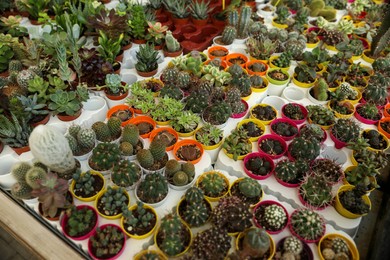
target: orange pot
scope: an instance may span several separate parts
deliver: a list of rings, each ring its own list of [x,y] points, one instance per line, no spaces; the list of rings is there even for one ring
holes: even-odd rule
[[[388,138],[390,138],[390,133],[386,131],[382,128],[381,123],[386,122],[390,122],[390,117],[384,117],[386,118],[382,118],[378,123],[378,131],[385,135]]]
[[[151,133],[156,127],[156,123],[153,119],[148,116],[138,116],[132,119],[131,119],[129,123],[132,124],[137,125],[141,123],[148,123],[152,125],[153,126],[153,130],[149,132],[141,135],[139,135],[143,138],[147,138],[149,137]]]
[[[239,64],[240,66],[244,68],[246,63],[247,63],[248,59],[249,58],[245,55],[240,53],[233,53],[228,55],[227,55],[225,59],[227,63],[228,66],[232,66],[234,64],[229,60],[237,59],[239,58],[243,60],[243,63]]]
[[[246,70],[247,70],[249,75],[255,75],[264,76],[266,73],[268,69],[268,65],[262,61],[256,60],[250,60],[252,61],[248,61],[245,65]],[[260,63],[264,65],[265,66],[265,70],[261,72],[256,72],[250,69],[250,67],[254,64],[256,63]]]
[[[177,153],[180,147],[188,145],[196,145],[200,150],[200,154],[199,158],[196,159],[192,161],[187,161],[189,162],[193,164],[194,164],[198,163],[201,159],[203,155],[204,151],[202,145],[198,142],[194,140],[188,139],[186,140],[182,140],[175,144],[175,145],[173,149],[173,153],[175,157],[175,159],[179,161],[182,160],[182,159],[177,156]]]
[[[170,133],[175,136],[176,140],[176,143],[170,146],[166,147],[166,151],[171,151],[174,147],[177,142],[178,142],[179,138],[179,137],[177,133],[173,128],[169,127],[159,127],[161,128],[156,128],[151,132],[149,138],[151,142],[159,132],[166,131]]]
[[[122,122],[121,125],[122,127],[126,125],[127,124],[129,124],[131,120],[134,116],[134,112],[132,108],[130,106],[126,105],[116,105],[108,110],[107,114],[107,118],[109,118],[116,112],[120,110],[128,110],[130,111],[132,115],[131,116],[128,120]]]
[[[28,152],[30,151],[30,147],[29,146],[26,146],[22,147],[18,147],[20,148],[16,147],[10,147],[19,155],[21,155],[23,153]]]
[[[82,109],[81,109],[74,115],[67,115],[57,114],[58,119],[62,121],[67,122],[72,121],[76,119],[81,115]]]
[[[215,58],[220,58],[221,60],[225,59],[228,54],[229,54],[229,50],[226,48],[222,46],[220,46],[216,45],[218,46],[213,46],[208,49],[208,55],[211,60]],[[225,56],[216,56],[212,54],[214,50],[215,51],[219,51],[217,50],[222,51],[223,51],[227,53]]]
[[[221,60],[221,62],[220,66],[224,68],[223,69],[224,71],[227,67],[227,64],[225,60]],[[210,59],[208,60],[204,63],[204,65],[208,65],[212,60]]]
[[[384,109],[383,113],[385,117],[390,117],[390,103],[388,103],[384,108]]]

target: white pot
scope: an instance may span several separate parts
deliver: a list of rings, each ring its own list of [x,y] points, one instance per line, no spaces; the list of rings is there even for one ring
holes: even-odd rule
[[[213,45],[218,46],[222,46],[228,49],[229,50],[230,50],[233,44],[227,45],[220,44],[215,41],[217,39],[219,39],[223,37],[221,36],[217,36],[213,38]]]
[[[263,104],[267,104],[270,105],[280,112],[282,107],[287,103],[287,101],[280,97],[276,96],[267,96],[269,97],[265,97],[262,102]]]
[[[287,87],[288,83],[288,81],[286,84],[282,85],[277,85],[270,83],[268,85],[268,95],[271,96],[281,96],[282,93],[285,88]]]
[[[337,149],[333,146],[325,146],[322,150],[322,151],[319,157],[321,158],[325,158],[330,159],[341,165],[345,164],[347,160],[347,156],[345,152],[341,149]]]
[[[137,185],[135,189],[135,196],[137,200],[137,201],[141,201],[145,204],[154,208],[156,208],[162,205],[166,202],[170,192],[170,189],[168,185],[168,192],[164,199],[156,203],[147,203],[143,201],[138,197],[137,193],[138,185]]]
[[[311,102],[314,104],[323,105],[324,105],[329,101],[320,101],[314,98],[310,93],[310,92],[313,87],[307,92],[307,97],[310,101]]]
[[[14,164],[18,162],[18,160],[11,154],[7,154],[5,155],[0,157],[1,162],[0,167],[0,186],[7,190],[11,189],[12,185],[17,182],[16,180],[11,173],[11,169]],[[5,151],[2,152],[5,153]]]
[[[291,102],[298,103],[305,97],[305,95],[304,91],[298,88],[292,87],[287,87],[283,90],[282,95],[282,97],[286,99]]]

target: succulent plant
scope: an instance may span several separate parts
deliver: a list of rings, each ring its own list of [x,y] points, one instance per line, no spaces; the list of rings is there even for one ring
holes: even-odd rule
[[[271,245],[269,236],[265,230],[257,227],[252,227],[242,233],[243,234],[241,238],[239,238],[238,244],[239,246],[238,251],[234,253],[227,258],[234,259],[237,255],[238,259],[259,258],[266,256],[267,252],[269,252]]]
[[[284,115],[291,119],[296,120],[300,120],[304,119],[304,115],[301,108],[296,104],[292,103],[288,103],[285,107],[284,105],[283,111]]]
[[[251,158],[246,162],[245,167],[254,174],[264,176],[268,174],[272,170],[272,166],[270,162],[266,159],[258,156],[256,157]]]
[[[203,113],[203,118],[205,122],[215,125],[218,125],[223,124],[228,120],[232,113],[231,107],[225,102],[218,102],[213,104],[209,107]]]
[[[363,215],[368,213],[370,209],[370,206],[364,201],[362,197],[367,194],[366,193],[366,187],[363,183],[359,183],[361,184],[358,184],[350,190],[347,190],[342,192],[338,194],[340,201],[344,208],[351,212],[355,214]]]
[[[335,117],[333,112],[329,109],[322,106],[316,105],[309,105],[306,107],[308,110],[308,117],[312,122],[313,123],[324,126],[329,126],[335,123]]]
[[[317,173],[306,176],[300,187],[299,191],[302,197],[309,205],[314,207],[321,208],[326,206],[330,204],[332,200],[332,187],[327,181],[325,177]]]
[[[321,238],[325,232],[325,225],[324,220],[319,214],[314,211],[310,209],[303,208],[293,212],[290,218],[290,222],[291,224],[290,228],[300,237],[307,240],[317,240]]]
[[[165,36],[165,43],[166,49],[170,52],[175,52],[180,50],[181,48],[180,43],[175,39],[170,30],[167,30]]]
[[[162,175],[158,173],[151,173],[146,175],[144,179],[141,180],[136,189],[136,193],[137,195],[140,199],[141,200],[146,203],[152,203],[150,204],[156,203],[162,200],[167,196],[168,192],[168,182],[165,176]]]
[[[299,182],[303,176],[300,176],[296,165],[294,161],[285,160],[281,160],[283,161],[280,161],[276,164],[274,172],[276,177],[281,180],[285,182],[293,184]]]
[[[122,209],[127,206],[130,202],[129,196],[126,191],[123,187],[114,187],[108,186],[106,190],[100,198],[98,198],[97,203],[97,209],[102,213],[107,216],[115,216],[122,213]]]
[[[277,134],[286,137],[288,137],[296,135],[298,132],[298,131],[297,127],[292,125],[291,123],[285,122],[276,122],[271,125],[271,129]]]
[[[306,139],[310,139],[313,138],[320,142],[324,141],[325,133],[319,125],[315,124],[305,124],[304,126],[300,128],[299,135],[300,136]]]
[[[92,237],[91,235],[90,241],[93,253],[98,257],[103,258],[107,258],[112,257],[118,254],[124,245],[126,239],[124,234],[118,226],[110,225],[103,228],[97,227],[96,232]]]
[[[303,137],[297,137],[293,139],[288,148],[288,151],[293,158],[296,159],[301,159],[311,161],[309,160],[314,160],[320,153],[320,144],[318,140],[311,138],[313,139],[307,139]]]
[[[204,197],[203,192],[200,188],[192,187],[186,191],[185,195],[184,200],[178,207],[178,211],[183,220],[191,227],[197,227],[201,226],[206,223],[209,218],[211,214],[211,209],[210,205],[206,202]]]
[[[248,228],[252,225],[251,222],[252,215],[249,210],[249,205],[243,202],[242,200],[235,196],[230,196],[228,197],[224,197],[220,199],[217,206],[213,210],[211,220],[213,224],[219,228],[223,229],[227,229],[227,231],[232,233],[237,232],[241,232]]]
[[[341,165],[339,164],[335,161],[330,159],[322,158],[314,161],[311,165],[311,171],[315,173],[324,177],[327,182],[332,183],[336,183],[339,181],[343,174]]]
[[[194,239],[192,247],[193,255],[194,259],[224,259],[228,252],[231,247],[231,236],[229,236],[227,230],[222,228],[216,227],[212,227],[202,232],[199,232]]]
[[[222,148],[226,149],[226,152],[233,155],[233,160],[237,160],[239,155],[240,156],[250,153],[252,150],[252,145],[249,141],[249,138],[247,134],[247,131],[242,129],[234,129],[231,133],[225,140],[222,146]]]
[[[89,152],[94,148],[96,140],[96,136],[95,132],[91,129],[87,128],[82,128],[77,125],[71,125],[68,130],[69,135],[65,136],[68,140],[69,145],[72,151],[73,155],[77,156],[85,154]]]
[[[90,166],[97,170],[103,171],[111,169],[119,160],[120,158],[120,153],[118,145],[114,143],[99,143],[93,150],[90,158],[89,161]]]
[[[69,236],[76,237],[82,236],[82,235],[87,233],[87,232],[91,231],[97,221],[97,216],[95,212],[91,208],[87,207],[83,207],[77,208],[74,206],[65,211],[68,218],[67,223],[66,221],[65,229],[69,235]]]
[[[287,222],[287,216],[282,206],[275,204],[272,204],[268,205],[260,206],[254,213],[254,215],[257,221],[261,226],[267,230],[276,231],[280,230],[285,227],[285,226]]]
[[[142,235],[147,229],[146,233],[151,230],[155,227],[157,221],[157,217],[154,212],[150,209],[145,207],[143,203],[139,201],[137,201],[135,209],[131,210],[127,208],[123,208],[123,222],[126,229],[128,233],[136,235]]]
[[[137,62],[135,66],[138,71],[145,72],[150,72],[156,70],[158,67],[158,62],[157,64],[158,58],[158,53],[159,52],[154,49],[154,44],[144,44],[146,45],[141,45],[139,50],[136,55],[137,57]]]
[[[257,181],[253,179],[248,177],[244,177],[238,184],[239,189],[240,193],[244,195],[247,198],[258,198],[262,193],[262,189],[261,185]],[[244,198],[243,200],[245,202],[246,202]]]
[[[228,187],[228,183],[226,183],[225,179],[226,178],[222,177],[222,174],[216,171],[211,171],[204,174],[198,178],[202,178],[198,180],[197,186],[203,191],[206,196],[212,197],[216,197],[220,196],[225,192],[227,191]]]
[[[302,241],[294,236],[290,236],[286,238],[285,239],[283,243],[283,249],[285,252],[289,252],[295,254],[293,255],[298,255],[302,252],[303,248],[303,244]]]
[[[94,174],[93,175],[91,171],[87,171],[84,173],[79,172],[81,171],[77,171],[72,177],[75,183],[74,188],[74,192],[77,196],[84,197],[79,195],[82,193],[85,197],[91,197],[97,194],[103,187],[103,181],[100,177],[100,176]]]
[[[136,163],[128,161],[129,160],[120,160],[117,164],[116,163],[112,169],[111,178],[111,179],[115,184],[121,187],[131,187],[135,184],[137,183],[140,178],[142,173],[141,169]]]
[[[359,136],[361,129],[361,128],[357,122],[350,119],[345,119],[341,118],[336,121],[331,130],[331,133],[339,140],[343,142],[348,142],[356,140]]]

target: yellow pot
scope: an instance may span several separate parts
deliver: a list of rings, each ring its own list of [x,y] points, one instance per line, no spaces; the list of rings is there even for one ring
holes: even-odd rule
[[[321,260],[324,260],[324,258],[321,251],[321,245],[324,240],[327,239],[341,238],[346,242],[348,247],[351,254],[351,259],[358,260],[359,260],[359,253],[355,245],[351,240],[340,234],[336,233],[330,233],[325,235],[324,235],[319,242],[317,249],[318,250],[318,254]]]
[[[191,226],[184,220],[179,212],[179,208],[181,204],[185,199],[185,196],[183,195],[176,207],[176,212],[178,216],[179,216],[182,221],[182,222],[186,223],[190,228]],[[206,221],[206,223],[210,220],[211,216],[212,208],[212,206],[209,200],[205,197],[204,196],[204,200],[208,206],[210,210],[210,212],[208,213],[210,213],[209,217]]]
[[[347,114],[342,114],[334,110],[330,105],[331,100],[327,103],[327,107],[334,112],[335,116],[338,118],[350,118],[354,115],[355,111],[355,108],[351,102],[347,101],[341,101],[341,103],[345,104],[350,108],[354,110],[351,113]]]
[[[355,56],[354,54],[351,58],[352,61],[355,61],[360,59],[362,55]],[[352,63],[353,63],[353,62]]]
[[[217,197],[210,197],[206,195],[205,194],[205,198],[209,200],[211,202],[215,202],[219,201],[220,198],[224,197],[228,194],[229,188],[229,181],[227,177],[223,174],[222,173],[215,170],[210,171],[206,172],[205,172],[198,177],[196,181],[196,186],[200,188],[201,181],[202,181],[205,175],[210,174],[216,174],[222,177],[223,178],[227,188],[226,191],[221,196]]]
[[[324,130],[328,130],[335,124],[330,124],[332,125],[323,126],[325,125],[318,125]],[[311,125],[313,123],[311,119],[309,118],[307,118],[308,121]]]
[[[266,259],[270,260],[273,259],[276,250],[275,243],[272,237],[267,233],[268,236],[270,240],[270,254],[268,258]],[[247,232],[251,229],[254,229],[254,227],[253,227],[239,233],[237,238],[236,241],[236,250],[238,251],[242,249],[241,247],[240,249],[240,243],[243,238]]]
[[[251,118],[252,119],[244,119],[239,122],[237,126],[237,128],[238,128],[247,123],[252,122],[256,124],[260,129],[262,129],[263,134],[262,135],[265,133],[265,126],[260,120]],[[252,142],[256,142],[259,138],[261,136],[256,136],[258,137],[251,137],[248,139]]]
[[[148,205],[144,204],[143,207],[144,208],[150,209],[152,211],[156,218],[156,222],[153,228],[147,233],[143,235],[134,235],[130,233],[125,229],[124,224],[124,217],[122,216],[120,221],[120,225],[124,232],[130,237],[136,239],[143,239],[149,237],[156,229],[158,221],[158,215],[154,208]],[[137,209],[137,205],[135,204],[128,209],[131,211],[135,210]]]
[[[230,185],[229,189],[229,193],[230,197],[232,195],[231,190],[232,187],[237,183],[243,180],[245,178],[243,177],[237,179]],[[250,207],[250,208],[254,208],[263,198],[264,196],[264,192],[262,189],[261,195],[259,199],[255,204],[251,204]]]
[[[241,97],[242,100],[248,101],[250,98],[252,94],[252,91],[251,94],[247,95],[249,96]]]
[[[363,50],[362,58],[363,60],[371,64],[375,61],[375,59],[370,57],[365,54],[371,50],[365,50],[364,52]]]
[[[320,41],[319,40],[315,43],[306,43],[306,47],[309,48],[313,48],[317,47]]]
[[[94,205],[99,215],[103,217],[104,218],[111,220],[118,219],[122,217],[122,213],[116,214],[118,215],[110,216],[103,214],[105,213],[100,212],[97,205],[98,205],[98,202],[102,196],[103,196],[106,191],[106,189],[105,189],[100,193],[99,193],[95,200]],[[129,194],[125,191],[125,195],[127,196],[128,200],[128,205],[130,205],[130,198]],[[119,189],[119,187],[118,186],[114,186],[113,189]]]
[[[271,56],[269,60],[269,64],[270,68],[282,69],[280,70],[288,72],[287,71],[289,70],[290,66],[281,68],[276,66],[276,65],[273,64],[273,61],[277,59],[278,57],[279,59],[279,55],[275,56]]]
[[[358,104],[361,98],[362,98],[362,94],[360,90],[358,88],[352,87],[352,90],[353,88],[356,92],[357,90],[358,95],[356,99],[354,100],[345,100],[347,101],[354,105]]]
[[[326,65],[322,64],[318,64],[318,66],[321,70],[317,72],[316,73],[320,75],[321,75],[326,71],[327,67]]]
[[[256,93],[260,93],[265,92],[268,88],[268,84],[269,84],[268,80],[264,77],[262,77],[263,81],[266,85],[267,86],[263,88],[259,88],[251,87],[252,93],[254,92]]]
[[[336,47],[331,45],[325,44],[324,44],[326,49],[337,52],[338,51]]]
[[[295,77],[295,73],[293,76],[293,80],[292,78],[294,84],[300,87],[305,88],[309,88],[313,86],[317,81],[317,79],[315,79],[315,81],[311,83],[306,83],[298,81]]]
[[[138,253],[134,256],[134,260],[138,260],[143,259],[143,258],[146,254],[151,253],[158,255],[158,259],[161,260],[167,260],[169,259],[164,256],[166,255],[163,255],[160,251],[152,250],[146,249],[148,250],[143,250]]]
[[[179,137],[189,137],[193,136],[196,131],[198,127],[196,129],[190,132],[186,133],[177,132]]]
[[[338,190],[335,200],[334,206],[338,213],[339,213],[343,216],[350,219],[355,219],[363,216],[368,214],[363,214],[361,215],[353,213],[349,211],[344,207],[340,201],[339,196],[340,193],[343,192],[348,191],[353,189],[355,187],[352,185],[342,185]],[[363,195],[363,197],[362,197],[365,203],[369,205],[369,206],[371,210],[371,202],[368,196],[369,195]]]
[[[91,174],[96,175],[98,175],[103,181],[103,186],[101,190],[96,194],[93,196],[87,198],[83,198],[75,195],[74,192],[74,188],[76,183],[75,180],[72,180],[70,187],[70,191],[73,197],[74,197],[81,201],[86,202],[94,201],[104,190],[104,188],[106,185],[106,181],[103,175],[99,172],[92,170],[90,170]],[[82,173],[82,175],[84,174],[86,173]]]
[[[250,109],[250,118],[257,119],[261,121],[264,125],[269,125],[273,120],[277,118],[278,113],[276,109],[275,108],[271,106],[275,113],[276,113],[276,117],[270,120],[263,120],[257,118],[257,116],[256,118],[252,112],[255,107],[260,106],[264,106],[262,107],[269,106],[271,105],[263,104],[258,104],[254,106]]]
[[[379,152],[387,150],[390,146],[390,142],[388,138],[382,133],[378,131],[379,134],[383,137],[387,144],[385,148],[383,149],[376,149],[371,147],[367,147],[367,149],[375,152]],[[367,129],[363,130],[363,132],[368,132],[369,130],[370,129]]]
[[[157,234],[159,233],[160,227],[158,227],[158,228],[154,235],[154,243],[165,256],[169,258],[174,257],[176,258],[177,257],[184,255],[189,249],[192,243],[193,238],[193,234],[191,230],[187,224],[185,222],[181,221],[182,223],[185,227],[189,233],[190,235],[190,241],[188,245],[186,247],[182,252],[178,254],[173,256],[169,256],[164,253],[158,246],[157,241]]]
[[[157,121],[155,120],[157,125],[162,126],[166,126],[170,124],[170,120],[166,121],[161,122],[163,121]]]
[[[274,21],[275,19],[272,20],[272,25],[277,28],[281,29],[285,29],[289,27],[288,26],[287,24],[280,24]]]
[[[227,156],[231,159],[235,158],[234,157],[233,154],[228,153],[226,149],[223,148],[223,150]],[[245,157],[246,156],[250,153],[253,151],[249,152],[248,154],[243,155],[239,155],[237,158],[237,160],[243,160]],[[252,148],[251,150],[253,150],[253,146],[251,141],[249,140],[248,139],[248,143],[250,143]]]

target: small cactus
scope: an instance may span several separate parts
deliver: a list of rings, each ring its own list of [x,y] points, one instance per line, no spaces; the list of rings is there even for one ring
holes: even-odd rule
[[[113,116],[109,118],[107,122],[107,126],[108,126],[112,141],[113,140],[114,140],[120,136],[122,131],[121,126],[122,121],[117,117]]]
[[[286,237],[283,243],[283,247],[284,251],[293,253],[294,255],[298,255],[302,252],[303,248],[303,244],[301,240],[293,236]]]
[[[150,168],[154,163],[154,159],[152,154],[150,150],[145,149],[141,149],[137,154],[137,159],[142,167],[145,168]]]
[[[130,156],[134,155],[134,149],[132,145],[128,142],[121,142],[119,146],[120,152],[121,150],[121,155],[126,156]]]
[[[163,159],[166,154],[166,147],[165,143],[156,139],[154,139],[151,143],[149,149],[153,156],[154,160],[155,160],[159,161]]]
[[[349,253],[349,249],[347,243],[341,238],[335,238],[333,239],[332,240],[332,248],[336,254],[341,253]]]
[[[128,142],[134,146],[136,146],[139,140],[139,130],[137,126],[133,124],[126,124],[128,125],[124,126],[122,136],[122,142]]]
[[[237,35],[237,29],[231,26],[226,26],[223,31],[222,34],[221,41],[222,41],[224,45],[228,45],[232,44]]]
[[[261,196],[262,192],[262,188],[260,184],[255,180],[251,178],[247,177],[243,177],[245,178],[241,181],[238,184],[240,192],[246,197],[251,198],[255,198]]]
[[[15,197],[19,199],[27,199],[31,198],[31,196],[32,188],[25,182],[20,181],[20,182],[15,183],[11,188],[11,194]]]
[[[96,135],[96,139],[99,141],[103,142],[107,142],[111,141],[111,135],[109,127],[103,122],[99,121],[97,121],[92,125],[92,129],[93,129]]]
[[[206,196],[213,197],[217,197],[224,193],[227,189],[228,188],[228,184],[226,183],[224,178],[217,172],[212,171],[210,172],[204,173],[204,175],[203,175],[198,183],[198,187],[202,189]]]
[[[166,30],[165,41],[165,45],[168,51],[171,52],[175,52],[179,50],[180,50],[181,47],[179,42],[174,37],[172,34],[172,32],[168,30],[167,32]]]
[[[314,211],[310,209],[300,209],[293,212],[290,218],[291,225],[291,229],[297,234],[304,239],[311,240],[317,240],[321,238],[325,231],[325,226],[323,218],[319,214]]]
[[[26,174],[26,181],[27,183],[31,188],[36,189],[40,187],[40,182],[45,179],[47,172],[43,169],[39,167],[31,167]]]
[[[25,162],[20,162],[18,163],[17,163],[12,167],[11,172],[14,178],[18,181],[25,182],[25,178],[27,171],[31,169],[31,165],[29,163]]]

